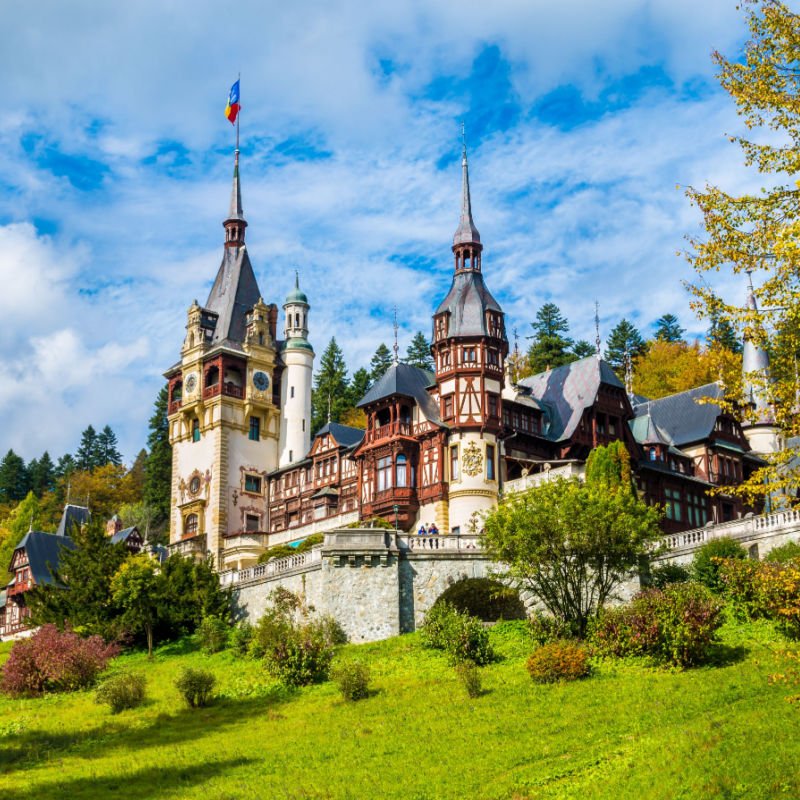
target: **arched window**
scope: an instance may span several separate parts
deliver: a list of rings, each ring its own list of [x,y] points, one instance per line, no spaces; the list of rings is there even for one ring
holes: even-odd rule
[[[184,536],[188,537],[196,535],[198,531],[199,519],[197,513],[193,513],[186,516],[184,523]]]
[[[407,486],[407,457],[403,454],[398,454],[396,461],[396,465],[397,487],[403,487]]]

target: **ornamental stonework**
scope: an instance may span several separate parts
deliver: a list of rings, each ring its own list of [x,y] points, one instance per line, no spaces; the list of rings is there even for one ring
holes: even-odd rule
[[[470,442],[464,450],[462,457],[462,464],[464,473],[470,477],[474,477],[481,473],[483,469],[483,456],[480,448],[474,442]]]

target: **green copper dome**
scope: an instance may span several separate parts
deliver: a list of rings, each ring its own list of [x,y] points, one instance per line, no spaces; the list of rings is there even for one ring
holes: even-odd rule
[[[308,305],[308,299],[305,293],[302,292],[299,287],[299,276],[296,272],[295,288],[286,296],[285,304],[301,303],[307,305]]]

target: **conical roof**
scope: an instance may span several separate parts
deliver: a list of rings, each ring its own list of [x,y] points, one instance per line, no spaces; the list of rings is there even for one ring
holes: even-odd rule
[[[462,196],[461,213],[459,225],[455,233],[453,241],[454,246],[465,244],[480,244],[480,235],[474,223],[472,215],[467,155],[466,146],[464,146],[462,154]]]

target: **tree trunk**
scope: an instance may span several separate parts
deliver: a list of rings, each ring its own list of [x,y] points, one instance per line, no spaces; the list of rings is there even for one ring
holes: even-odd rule
[[[152,660],[153,643],[152,626],[148,624],[146,627],[146,631],[148,651],[148,659]]]

